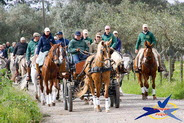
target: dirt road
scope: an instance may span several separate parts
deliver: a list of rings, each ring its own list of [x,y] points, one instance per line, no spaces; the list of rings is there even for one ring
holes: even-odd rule
[[[156,105],[157,105],[157,101],[162,101],[166,98],[158,98],[158,100],[152,100],[152,99],[151,95],[147,100],[143,100],[141,99],[141,95],[125,94],[123,95],[125,96],[121,96],[121,99],[120,108],[110,108],[110,112],[106,114],[104,107],[104,98],[102,97],[100,98],[101,102],[102,112],[94,112],[93,107],[92,105],[85,105],[83,104],[85,103],[78,99],[74,100],[73,106],[74,108],[73,112],[69,112],[63,109],[62,97],[60,102],[57,101],[56,106],[53,107],[43,106],[39,103],[39,106],[44,116],[42,122],[45,123],[156,123],[154,122],[161,123],[177,123],[181,122],[177,120],[170,117],[169,117],[165,119],[153,119],[148,116],[135,120],[135,118],[147,112],[142,109],[144,107],[152,107]],[[169,103],[173,103],[176,104],[179,109],[173,114],[177,117],[184,121],[184,100],[174,100],[170,99]],[[30,86],[30,88],[29,92],[32,96],[33,92],[33,86]]]

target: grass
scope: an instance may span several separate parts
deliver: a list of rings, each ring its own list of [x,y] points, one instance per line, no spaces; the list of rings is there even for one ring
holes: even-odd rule
[[[177,62],[175,64],[175,69],[172,80],[173,81],[169,82],[168,78],[164,78],[163,76],[162,83],[160,81],[160,75],[161,74],[157,73],[156,82],[156,95],[159,97],[167,97],[171,94],[172,94],[171,98],[174,99],[184,99],[184,80],[182,83],[180,80],[180,64],[181,63]],[[129,81],[127,76],[126,76],[123,81],[123,91],[124,93],[135,94],[141,94],[141,89],[139,83],[138,85],[137,76],[135,80],[134,81],[134,76],[132,72],[131,72],[129,76]],[[150,81],[149,84],[149,95],[152,95],[152,85]],[[168,70],[168,63],[166,63],[167,68]]]
[[[3,76],[0,76],[0,122],[5,123],[23,123],[36,122],[40,122],[42,118],[42,114],[41,114],[37,104],[28,94],[23,91],[17,90],[16,88],[12,87],[12,82]],[[6,70],[1,70],[0,73],[4,72]]]

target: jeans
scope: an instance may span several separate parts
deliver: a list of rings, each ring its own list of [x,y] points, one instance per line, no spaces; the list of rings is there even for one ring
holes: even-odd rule
[[[84,60],[88,57],[86,55],[82,54],[74,54],[73,56],[72,54],[73,60],[73,61],[75,64],[81,61],[82,60]]]

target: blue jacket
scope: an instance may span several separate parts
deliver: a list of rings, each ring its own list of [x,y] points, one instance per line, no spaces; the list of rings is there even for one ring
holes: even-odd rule
[[[66,42],[66,47],[69,43],[69,40],[67,39],[62,38],[60,39],[55,41],[57,45],[58,44],[61,43],[61,47],[62,45],[64,48]]]
[[[118,37],[117,39],[117,44],[115,50],[119,51],[120,53],[121,49],[121,44],[122,44],[120,39]]]
[[[5,50],[1,50],[0,53],[0,57],[1,55],[5,58],[8,58],[7,53],[7,51]]]
[[[40,51],[42,52],[49,51],[51,47],[50,43],[55,44],[56,44],[56,43],[52,35],[50,33],[50,35],[47,39],[45,35],[46,34],[43,34],[40,39],[38,43],[37,51],[36,54],[38,55]]]

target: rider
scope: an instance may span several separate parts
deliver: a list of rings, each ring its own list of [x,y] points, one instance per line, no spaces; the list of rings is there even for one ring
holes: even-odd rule
[[[91,54],[92,53],[96,53],[97,51],[97,47],[99,43],[102,39],[101,34],[102,33],[98,32],[95,37],[95,39],[93,43],[91,44],[90,49]]]
[[[61,43],[62,48],[63,47],[68,46],[69,42],[69,40],[64,38],[63,37],[63,33],[62,32],[58,32],[56,33],[58,41],[57,39],[56,41],[57,45],[59,43]]]
[[[156,44],[156,40],[154,35],[148,30],[148,26],[147,24],[143,24],[143,32],[140,33],[137,40],[135,48],[135,53],[138,53],[135,59],[136,64],[135,68],[135,72],[137,72],[137,73],[141,71],[141,63],[143,56],[144,48],[142,48],[139,50],[138,50],[140,46],[143,47],[144,47],[144,43],[145,41],[149,41],[150,43],[155,45]],[[160,55],[155,48],[152,48],[153,53],[156,59],[158,67],[158,72],[162,72],[163,70],[163,68],[161,66],[161,62]]]
[[[16,42],[13,42],[11,47],[9,49],[9,54],[13,53],[14,49],[16,45]]]
[[[16,59],[16,75],[20,74],[19,73],[18,71],[19,67],[18,69],[20,61],[24,56],[26,52],[27,47],[28,43],[27,45],[26,40],[24,37],[21,37],[20,42],[17,43],[14,50],[13,55],[13,59]]]
[[[4,47],[3,45],[0,45],[0,57],[6,58]]]
[[[74,62],[74,63],[78,63],[78,62],[87,58],[88,57],[84,54],[88,52],[86,51],[89,51],[89,48],[84,40],[81,39],[81,33],[80,31],[76,31],[74,36],[74,40],[73,38],[69,43],[69,47],[68,45],[69,49],[69,51],[72,55]]]
[[[92,43],[93,42],[91,38],[88,37],[88,30],[86,29],[84,29],[82,33],[82,37],[85,41],[87,44],[89,48]]]
[[[36,58],[37,56],[36,63],[36,67],[38,74],[38,79],[42,78],[41,77],[41,73],[40,68],[43,64],[46,56],[51,47],[50,43],[55,44],[57,43],[55,42],[54,38],[50,32],[50,30],[47,26],[44,30],[44,32],[40,39],[38,43],[38,45],[36,53]]]
[[[118,36],[118,32],[117,31],[113,31],[113,35],[117,38],[117,44],[115,49],[116,51],[121,52],[121,46],[122,42]]]
[[[32,57],[33,57],[35,53],[35,50],[38,44],[38,42],[40,38],[40,34],[36,32],[33,34],[33,38],[28,44],[28,45],[26,53],[27,67],[27,71],[28,75],[26,79],[28,81],[30,81],[31,67],[30,67],[32,60],[31,56]]]
[[[110,26],[106,25],[108,26],[105,26],[105,32],[102,36],[102,40],[104,41],[108,41],[112,40],[112,42],[110,46],[110,47],[112,50],[113,51],[116,47],[117,43],[117,39],[110,31]]]

